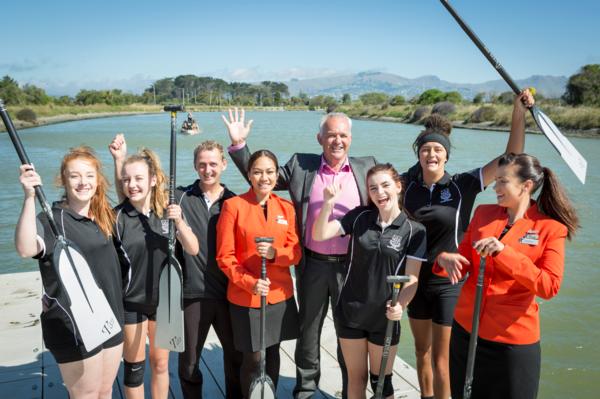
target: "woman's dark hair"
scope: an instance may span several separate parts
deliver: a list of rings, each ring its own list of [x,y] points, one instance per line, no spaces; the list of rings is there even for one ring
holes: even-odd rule
[[[415,140],[412,145],[413,150],[418,158],[418,152],[421,145],[424,144],[423,138],[431,134],[439,134],[443,136],[447,139],[448,144],[450,144],[449,136],[450,136],[452,128],[451,122],[446,118],[441,115],[437,114],[433,114],[424,119],[424,125],[425,129],[419,134]],[[449,158],[450,149],[448,146],[447,151],[447,157]]]
[[[402,178],[393,165],[389,163],[384,164],[377,164],[369,169],[366,176],[366,184],[368,190],[368,181],[371,176],[377,173],[384,172],[389,174],[394,182],[399,183],[404,191],[404,182]],[[398,196],[398,203],[401,210],[404,210],[403,201],[404,196],[402,194]],[[369,195],[369,203],[372,204],[372,202]]]
[[[270,151],[265,149],[260,149],[262,150],[255,151],[250,157],[248,162],[247,173],[248,174],[250,174],[254,164],[258,159],[262,157],[266,157],[270,159],[274,162],[277,173],[279,168],[277,157]]]
[[[523,182],[530,179],[533,183],[532,196],[541,186],[541,191],[537,199],[537,203],[540,211],[563,224],[567,227],[568,231],[567,237],[571,239],[577,229],[580,227],[577,213],[570,201],[562,185],[552,170],[546,167],[542,167],[539,161],[536,157],[526,154],[518,154],[511,153],[501,156],[498,162],[498,166],[516,165],[516,176]]]

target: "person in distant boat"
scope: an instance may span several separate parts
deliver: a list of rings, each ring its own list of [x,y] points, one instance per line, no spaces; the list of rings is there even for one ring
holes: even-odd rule
[[[400,176],[391,164],[379,164],[369,169],[366,179],[370,202],[369,206],[358,206],[338,219],[330,218],[335,203],[341,192],[341,187],[335,184],[325,187],[323,205],[313,227],[313,240],[322,241],[338,236],[350,235],[349,257],[346,262],[347,273],[335,311],[337,321],[336,326],[348,372],[348,399],[364,398],[367,384],[370,376],[372,390],[376,392],[387,325],[387,320],[400,320],[404,310],[415,294],[421,262],[425,261],[426,239],[425,228],[419,223],[409,219],[402,209],[402,185]],[[385,369],[383,396],[389,399],[393,399],[394,389],[392,383],[393,364],[400,335],[399,322],[393,332],[389,357]],[[399,293],[398,302],[394,307],[390,307],[391,288],[387,281],[389,275],[409,275],[410,279]]]
[[[174,220],[177,239],[186,252],[196,256],[199,246],[198,241],[192,230],[183,219],[179,205],[173,204],[166,208],[168,197],[165,188],[167,179],[161,168],[159,158],[153,151],[146,149],[128,157],[125,137],[119,133],[108,146],[114,160],[117,191],[122,202],[116,207],[115,240],[122,250],[121,262],[128,275],[124,297],[125,319],[123,356],[124,360],[124,376],[125,394],[128,399],[144,398],[144,378],[146,358],[146,338],[149,337],[150,347],[151,386],[152,398],[167,398],[169,383],[168,363],[169,359],[169,350],[155,346],[156,326],[156,314],[158,303],[160,271],[166,262],[168,254],[168,220]]]
[[[42,301],[43,310],[41,320],[44,343],[56,360],[64,383],[70,398],[99,398],[108,399],[112,397],[112,386],[117,374],[122,354],[123,333],[120,332],[99,346],[89,351],[86,350],[70,315],[66,310],[68,300],[56,272],[57,265],[53,264],[55,238],[46,215],[40,212],[36,220],[34,187],[43,184],[33,165],[21,165],[20,170],[20,181],[25,194],[24,203],[15,231],[15,246],[18,254],[23,257],[33,257],[38,259],[44,290]],[[112,239],[115,217],[107,199],[108,183],[102,172],[101,162],[91,148],[83,146],[71,149],[62,159],[58,181],[64,192],[62,200],[52,204],[52,214],[60,233],[78,247],[88,264],[94,278],[122,327],[123,321],[122,277],[118,254]]]
[[[200,370],[201,353],[211,326],[217,335],[222,346],[225,383],[225,395],[227,399],[237,399],[243,397],[240,382],[240,371],[242,363],[242,354],[235,349],[227,292],[228,279],[216,262],[217,224],[225,201],[236,195],[221,182],[221,176],[227,166],[223,148],[217,141],[208,140],[199,144],[194,151],[193,160],[198,179],[187,187],[179,187],[176,192],[176,199],[181,207],[186,220],[201,243],[198,255],[191,255],[182,250],[181,246],[177,244],[177,256],[182,266],[184,277],[184,311],[185,351],[179,355],[178,373],[184,399],[196,399],[202,397],[203,376]]]
[[[446,119],[436,113],[425,119],[425,128],[412,144],[419,161],[403,175],[406,186],[404,194],[404,206],[411,215],[427,228],[427,261],[421,267],[417,292],[408,307],[408,314],[415,344],[417,371],[422,398],[447,399],[450,395],[450,383],[448,370],[449,342],[454,308],[462,284],[451,285],[448,279],[431,274],[431,268],[434,260],[441,251],[455,252],[467,227],[476,196],[492,182],[498,166],[498,158],[489,161],[485,166],[451,176],[445,169],[450,156],[451,148],[449,136],[453,125]],[[523,152],[525,136],[525,117],[527,110],[535,102],[528,89],[514,99],[511,130],[505,152]]]
[[[317,243],[311,236],[312,227],[323,204],[323,188],[334,182],[342,185],[342,194],[334,206],[333,216],[337,218],[359,205],[367,205],[368,199],[365,178],[367,170],[376,164],[375,157],[349,157],[349,151],[352,140],[352,120],[344,113],[329,113],[321,119],[316,139],[322,149],[322,153],[295,153],[285,165],[279,168],[275,190],[287,190],[294,205],[304,255],[301,262],[295,268],[296,284],[298,296],[300,323],[300,335],[295,350],[296,373],[297,379],[293,394],[296,399],[309,398],[316,394],[321,375],[320,366],[320,337],[329,304],[333,307],[337,301],[343,282],[349,237],[339,237]],[[229,111],[229,120],[223,116],[232,144],[229,148],[230,156],[242,174],[246,176],[250,151],[246,143],[253,121],[246,122],[243,108],[240,115],[237,109]],[[337,353],[342,375],[342,397],[346,397],[347,375],[342,353],[338,343]]]
[[[261,296],[266,296],[266,328],[265,335],[266,357],[266,372],[273,382],[276,389],[279,376],[280,360],[280,345],[282,341],[296,339],[298,335],[298,317],[290,268],[301,260],[301,250],[297,233],[295,212],[292,204],[272,193],[278,177],[278,163],[274,154],[267,150],[259,150],[249,157],[247,175],[252,185],[247,193],[225,200],[217,226],[217,262],[229,280],[227,295],[229,301],[235,348],[243,353],[241,372],[241,384],[244,397],[248,397],[252,380],[260,370],[260,317]],[[267,279],[261,279],[261,257],[267,258]],[[273,237],[273,243],[255,243],[256,237]]]
[[[187,118],[183,123],[182,126],[183,129],[190,130],[194,130],[198,129],[198,126],[196,122],[193,117],[192,113],[188,111]]]
[[[456,253],[444,252],[438,254],[433,271],[440,272],[440,266],[454,285],[468,275],[457,302],[450,343],[450,373],[452,398],[462,399],[467,358],[480,260],[484,257],[486,262],[483,286],[483,302],[479,328],[472,393],[472,399],[533,399],[537,397],[540,373],[541,352],[540,346],[539,306],[535,300],[536,296],[548,300],[559,292],[564,270],[564,250],[565,238],[571,239],[579,225],[577,214],[555,174],[548,168],[541,165],[537,158],[526,154],[508,154],[499,158],[495,176],[497,204],[481,205],[476,209],[472,220]],[[539,188],[540,193],[536,201],[531,198]]]

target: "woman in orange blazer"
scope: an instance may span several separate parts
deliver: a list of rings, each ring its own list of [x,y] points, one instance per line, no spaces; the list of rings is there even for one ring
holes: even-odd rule
[[[230,305],[235,348],[243,353],[241,373],[242,392],[248,392],[253,374],[258,372],[260,359],[259,320],[260,296],[267,296],[266,316],[266,371],[276,386],[279,373],[279,346],[281,341],[297,338],[298,330],[297,310],[289,267],[298,263],[301,258],[301,250],[297,233],[295,212],[292,204],[272,193],[278,177],[278,163],[274,154],[267,150],[258,150],[249,159],[248,176],[252,186],[248,193],[225,200],[217,226],[217,263],[229,279],[227,294]],[[264,255],[267,259],[267,280],[260,279],[261,259]],[[273,237],[273,243],[255,243],[255,237]]]
[[[471,330],[479,260],[486,256],[486,261],[480,319],[479,336],[471,398],[536,398],[538,389],[541,357],[540,346],[539,307],[535,300],[536,295],[547,300],[558,294],[563,275],[564,263],[564,240],[572,236],[578,227],[578,218],[558,180],[551,170],[542,166],[535,157],[525,154],[509,154],[500,158],[495,187],[498,204],[478,206],[459,249],[459,254],[442,253],[437,257],[436,272],[445,271],[453,284],[469,273],[457,303],[452,330],[450,349],[450,371],[452,398],[462,398],[469,338]],[[541,186],[541,192],[536,202],[531,197]]]

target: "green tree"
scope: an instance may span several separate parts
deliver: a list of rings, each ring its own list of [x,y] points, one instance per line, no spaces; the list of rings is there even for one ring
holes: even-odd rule
[[[12,79],[10,76],[6,75],[0,82],[0,97],[6,105],[16,105],[24,103],[25,97],[23,92],[19,86],[16,80]]]
[[[481,92],[475,95],[472,101],[475,104],[480,104],[484,102],[485,98],[485,93]]]
[[[430,105],[445,100],[445,93],[438,89],[430,89],[423,92],[417,99],[417,103],[423,105]]]
[[[452,102],[450,103],[459,104],[463,101],[462,95],[457,91],[449,91],[451,92],[446,92],[444,95],[443,101]]]
[[[493,103],[504,104],[505,104],[509,105],[513,103],[514,97],[514,93],[511,91],[506,91],[494,97],[492,100]]]
[[[393,96],[390,101],[390,105],[395,106],[402,105],[406,103],[406,99],[404,97],[400,95],[395,95],[397,96]]]
[[[46,92],[42,89],[33,85],[27,84],[23,86],[23,93],[25,97],[25,102],[29,104],[45,105],[51,102],[52,98],[46,94]]]
[[[371,92],[360,95],[359,98],[363,104],[368,105],[378,105],[386,103],[389,101],[389,97],[387,94],[380,92]]]
[[[352,98],[351,100],[351,95],[348,93],[343,94],[343,95],[341,100],[342,104],[347,105],[351,104]]]
[[[573,75],[569,78],[563,98],[568,104],[575,105],[583,105],[600,106],[600,64],[590,64],[582,67],[579,73]]]

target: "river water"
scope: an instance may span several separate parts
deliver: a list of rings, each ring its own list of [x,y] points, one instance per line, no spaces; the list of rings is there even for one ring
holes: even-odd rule
[[[581,185],[543,136],[527,135],[526,152],[537,156],[557,173],[577,207],[583,227],[573,241],[568,243],[564,280],[559,295],[550,301],[540,301],[542,324],[542,372],[539,398],[597,398],[600,387],[600,347],[593,337],[600,329],[600,263],[596,257],[600,255],[600,178],[594,171],[600,164],[600,140],[577,138],[570,139],[588,161],[587,184]],[[30,158],[44,181],[44,189],[49,200],[56,200],[60,194],[53,183],[62,156],[68,147],[86,143],[95,148],[104,162],[106,171],[111,181],[113,170],[107,146],[116,132],[125,132],[130,153],[142,145],[156,150],[163,161],[163,167],[168,170],[169,136],[170,122],[167,114],[152,114],[71,122],[29,129],[21,133],[21,138]],[[316,137],[321,114],[313,112],[249,112],[248,117],[255,120],[249,141],[252,150],[268,148],[277,154],[282,164],[295,152],[320,152]],[[35,270],[38,264],[32,260],[22,260],[16,255],[13,245],[14,228],[22,202],[22,192],[18,182],[18,159],[7,134],[0,134],[0,221],[0,274]],[[393,163],[401,172],[416,162],[410,146],[419,130],[419,126],[368,121],[354,121],[351,153],[356,156],[373,155],[379,160]],[[451,173],[479,167],[502,152],[506,144],[507,133],[459,129],[452,132],[453,147],[448,169]],[[197,177],[193,168],[193,149],[201,140],[214,139],[227,146],[228,139],[219,113],[196,113],[195,116],[204,132],[196,136],[178,136],[177,184],[189,184]],[[414,366],[412,339],[407,321],[402,321],[403,332],[399,355]],[[224,174],[223,181],[237,193],[245,192],[248,186],[231,164]],[[489,189],[478,196],[478,203],[494,202],[493,190]]]

